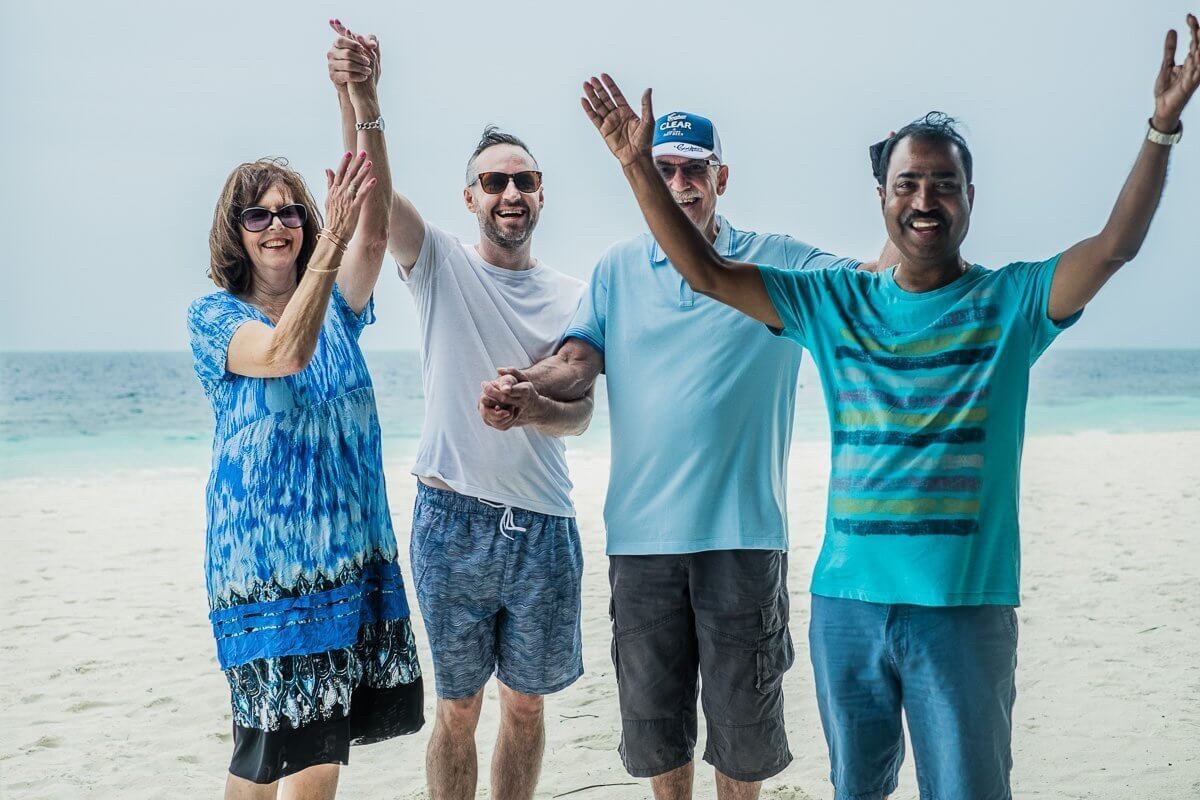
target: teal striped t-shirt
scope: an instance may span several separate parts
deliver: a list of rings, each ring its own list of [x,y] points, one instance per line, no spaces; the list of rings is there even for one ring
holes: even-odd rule
[[[990,604],[1018,605],[1020,556],[1018,528],[1019,475],[1030,367],[1059,333],[1077,320],[1078,314],[1056,324],[1046,313],[1057,256],[1045,262],[1013,263],[994,271],[975,265],[951,284],[927,293],[910,293],[897,286],[891,271],[875,274],[844,270],[802,272],[761,267],[764,283],[784,326],[781,334],[809,349],[820,372],[832,431],[832,464],[824,542],[811,580],[813,594],[873,602],[944,606]]]

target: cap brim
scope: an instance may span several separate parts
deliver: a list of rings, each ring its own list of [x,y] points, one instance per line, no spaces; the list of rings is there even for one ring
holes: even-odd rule
[[[652,146],[652,157],[669,156],[683,157],[690,159],[708,159],[713,157],[713,151],[690,143],[680,141],[662,143]]]

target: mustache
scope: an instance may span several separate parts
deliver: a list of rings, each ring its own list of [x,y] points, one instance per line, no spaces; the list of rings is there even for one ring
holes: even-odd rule
[[[530,211],[529,205],[523,202],[514,203],[499,205],[493,209],[493,214],[496,215],[503,211],[521,210]]]
[[[914,211],[910,212],[902,218],[901,223],[906,226],[915,220],[920,219],[935,221],[943,225],[948,225],[949,220],[946,217],[944,213],[939,210],[933,210],[928,212]]]

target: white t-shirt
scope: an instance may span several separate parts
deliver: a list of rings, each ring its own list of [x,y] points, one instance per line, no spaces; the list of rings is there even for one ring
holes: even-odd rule
[[[586,284],[540,264],[522,272],[497,267],[484,261],[472,246],[465,246],[449,234],[426,223],[423,246],[412,269],[399,269],[417,304],[423,334],[422,367],[425,402],[424,426],[413,475],[437,478],[461,494],[555,516],[575,516],[563,441],[528,426],[516,427],[504,432],[486,426],[477,410],[481,381],[495,379],[497,367],[523,368],[553,354],[576,311]]]

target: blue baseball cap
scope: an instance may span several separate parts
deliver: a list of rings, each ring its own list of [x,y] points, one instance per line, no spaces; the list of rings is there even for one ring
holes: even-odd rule
[[[719,162],[722,161],[720,140],[713,124],[708,118],[685,112],[672,112],[656,119],[652,151],[652,156],[680,156],[691,159],[704,159],[713,158]]]

